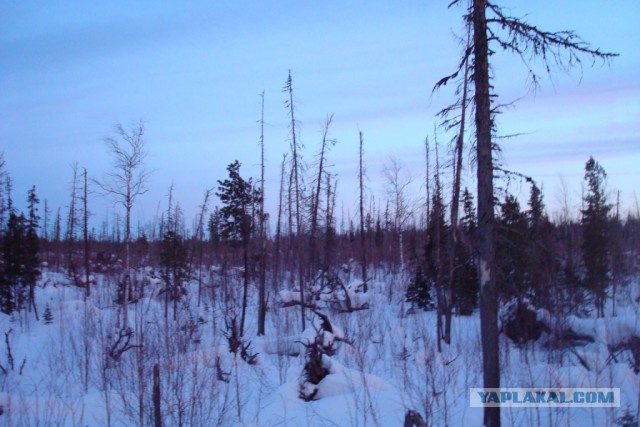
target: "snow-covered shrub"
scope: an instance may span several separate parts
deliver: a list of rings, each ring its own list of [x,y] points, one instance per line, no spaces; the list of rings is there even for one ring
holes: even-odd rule
[[[303,343],[306,349],[305,356],[306,361],[303,370],[303,379],[300,385],[300,390],[299,394],[300,398],[306,401],[310,401],[314,399],[318,391],[317,385],[327,376],[329,372],[325,365],[324,357],[328,357],[326,352],[328,348],[323,345],[321,335],[317,335],[314,341],[310,344]]]
[[[328,317],[324,314],[317,311],[313,311],[317,316],[309,327],[303,332],[301,342],[305,349],[305,364],[303,370],[299,394],[300,398],[306,401],[310,401],[314,399],[318,391],[317,385],[329,374],[330,359],[335,353],[334,344],[336,340],[344,340],[344,335],[342,331],[331,323]]]

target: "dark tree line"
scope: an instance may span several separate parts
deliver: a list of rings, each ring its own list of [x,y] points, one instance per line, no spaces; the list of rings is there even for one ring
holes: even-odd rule
[[[603,316],[606,303],[616,291],[610,285],[623,285],[637,267],[638,241],[638,218],[632,215],[622,218],[606,193],[606,171],[591,157],[585,165],[585,193],[579,221],[552,221],[546,212],[543,191],[532,183],[525,208],[514,195],[506,191],[496,201],[496,281],[499,300],[505,302],[511,299],[526,300],[536,306],[563,312],[583,313],[592,309],[599,316]],[[160,223],[159,234],[155,237],[142,234],[132,242],[133,266],[140,266],[143,261],[158,266],[167,300],[175,305],[186,292],[185,282],[194,278],[193,261],[197,252],[203,263],[242,266],[242,300],[240,304],[239,329],[244,333],[248,294],[256,285],[261,263],[259,240],[261,193],[251,180],[240,176],[240,163],[234,162],[228,166],[229,178],[219,181],[218,196],[221,202],[208,217],[208,234],[188,235],[179,206],[171,201]],[[459,202],[462,209],[458,225],[458,239],[453,240],[447,214],[450,207],[436,186],[430,205],[430,221],[424,230],[409,226],[404,232],[410,276],[405,297],[416,308],[431,309],[451,297],[452,312],[457,315],[471,315],[478,307],[479,297],[477,270],[477,222],[474,198],[470,190],[465,187]],[[36,310],[34,288],[41,271],[40,262],[57,250],[67,252],[65,245],[54,246],[61,231],[48,232],[40,227],[39,200],[33,187],[28,193],[26,214],[18,211],[12,202],[10,177],[4,173],[3,208],[5,219],[1,229],[2,264],[0,272],[2,310],[7,313],[22,309]],[[339,269],[346,260],[359,258],[363,248],[369,253],[369,267],[375,272],[398,263],[398,256],[386,249],[399,237],[390,215],[384,211],[368,211],[360,228],[353,225],[342,231],[332,227],[326,228],[314,238],[328,241],[334,258],[329,269]],[[121,254],[124,242],[98,239],[92,236],[88,268],[100,271],[95,264],[109,265],[107,253]],[[270,290],[281,286],[273,282],[275,238],[267,236],[265,266],[269,274]],[[282,232],[279,245],[291,246],[292,235]],[[81,254],[82,242],[75,242],[74,258]],[[124,298],[123,288],[119,288],[116,302]],[[135,300],[139,289],[128,297]],[[83,287],[89,280],[75,283]],[[451,292],[447,287],[449,282],[454,283]]]
[[[0,310],[7,314],[26,309],[34,311],[37,319],[38,315],[35,297],[35,289],[36,283],[41,274],[39,253],[40,249],[40,241],[38,233],[39,223],[38,207],[39,201],[35,191],[35,186],[28,191],[27,206],[28,212],[26,216],[13,207],[11,191],[10,178],[6,176],[5,196],[6,204],[2,207],[8,214],[6,224],[2,224],[2,232],[0,236],[1,247],[0,272]]]
[[[553,222],[547,214],[542,191],[535,183],[531,183],[525,210],[517,197],[507,191],[496,202],[496,278],[498,299],[503,303],[513,299],[526,300],[535,306],[557,312],[559,301],[563,312],[579,314],[593,309],[597,316],[604,316],[605,303],[614,293],[613,284],[625,284],[637,263],[637,239],[635,235],[639,219],[631,215],[624,219],[612,214],[613,204],[609,202],[606,191],[606,172],[592,157],[585,164],[585,183],[587,189],[578,221]],[[445,221],[445,206],[437,188],[431,203],[431,221],[426,228],[427,242],[422,252],[417,251],[411,264],[412,275],[406,294],[407,301],[422,309],[434,309],[437,297],[443,299],[449,272],[445,267],[447,262],[453,261],[453,306],[457,315],[470,315],[478,306],[478,282],[476,272],[477,223],[473,197],[469,190],[465,188],[460,202],[463,207],[463,214],[459,223],[460,235],[457,241],[449,238],[451,225]],[[572,247],[578,247],[577,258]]]

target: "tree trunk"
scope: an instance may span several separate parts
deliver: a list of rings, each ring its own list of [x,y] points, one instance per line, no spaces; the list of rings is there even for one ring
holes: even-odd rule
[[[202,270],[203,258],[204,224],[204,219],[208,209],[208,204],[210,196],[212,190],[208,188],[205,192],[204,200],[201,209],[198,222],[194,240],[198,248],[198,285],[197,306],[200,307],[202,291]]]
[[[302,229],[300,205],[300,200],[299,161],[298,144],[296,132],[296,122],[294,112],[293,91],[291,74],[290,70],[286,87],[288,92],[289,98],[288,106],[290,111],[292,140],[292,155],[293,181],[295,193],[295,210],[296,230],[295,245],[298,271],[298,281],[300,289],[301,313],[301,318],[302,330],[305,330],[305,320],[304,273],[304,269],[302,253]]]
[[[161,391],[160,382],[159,365],[157,362],[153,367],[153,395],[154,417],[154,427],[162,427],[161,408]]]
[[[259,290],[258,325],[257,335],[265,335],[266,307],[266,240],[265,231],[264,202],[265,196],[264,187],[265,177],[264,179],[265,170],[264,147],[264,90],[261,95],[261,121],[260,119],[261,129],[260,143],[261,149],[261,183],[259,228],[261,252],[260,253],[260,267]]]
[[[88,170],[84,169],[84,183],[83,206],[83,231],[84,253],[85,281],[86,291],[85,295],[86,299],[90,297],[90,279],[89,281],[90,274],[89,251],[88,228],[88,219],[89,215],[87,206],[88,204],[87,198],[88,196],[88,186],[87,171]]]
[[[334,232],[333,228],[336,197],[337,177],[332,188],[331,179],[331,175],[327,173],[326,180],[326,197],[325,220],[325,227],[324,254],[324,259],[323,261],[325,268],[329,268],[332,262],[332,256],[333,238]]]
[[[333,119],[333,115],[327,117],[323,127],[323,135],[319,163],[315,192],[312,197],[311,227],[310,234],[310,267],[314,272],[317,265],[317,244],[316,240],[319,208],[320,202],[320,197],[322,186],[322,178],[324,174],[324,169],[325,155],[328,143],[327,138],[329,127]]]
[[[77,163],[72,164],[73,173],[73,177],[71,193],[71,199],[69,207],[69,212],[67,230],[67,269],[69,276],[71,276],[75,282],[76,278],[75,275],[76,271],[73,256],[73,251],[75,236],[75,226],[77,221],[76,214],[76,206],[77,174]]]
[[[425,138],[425,165],[426,169],[425,178],[426,200],[426,225],[425,229],[428,229],[431,220],[430,216],[431,212],[431,208],[430,204],[431,202],[430,187],[430,158],[429,153],[430,151],[428,138]],[[429,236],[427,232],[427,239],[426,243],[428,243]]]
[[[442,241],[441,216],[442,194],[440,180],[440,170],[438,144],[437,139],[435,142],[435,154],[436,164],[435,177],[434,212],[434,239],[433,246],[435,249],[434,254],[435,258],[436,280],[437,308],[437,319],[436,323],[437,333],[437,350],[440,354],[442,350],[443,328],[442,318],[447,310],[446,303],[443,291],[442,267],[441,246]]]
[[[363,291],[367,293],[367,263],[365,243],[364,214],[364,201],[363,178],[364,174],[363,161],[363,136],[362,132],[359,132],[360,145],[359,154],[359,194],[360,198],[359,202],[360,218],[360,236],[362,275],[363,287]]]
[[[282,221],[283,199],[285,180],[285,173],[286,155],[284,153],[281,168],[281,174],[279,195],[278,210],[276,224],[276,232],[275,241],[273,271],[272,269],[273,277],[273,283],[277,286],[280,280],[280,269],[281,249]]]
[[[128,304],[130,296],[130,284],[131,280],[130,261],[130,222],[132,205],[127,196],[126,211],[125,234],[125,273],[123,286],[124,288],[123,296],[124,294],[123,309],[123,326],[125,329],[128,325]]]
[[[243,288],[242,307],[241,316],[240,333],[240,337],[242,337],[244,333],[244,329],[248,299],[249,273],[249,241],[250,237],[246,234],[243,238],[243,253],[244,273]]]
[[[475,112],[475,120],[477,136],[478,226],[478,274],[480,282],[480,301],[481,335],[483,358],[483,384],[485,388],[500,388],[499,348],[497,315],[498,305],[494,273],[495,268],[494,251],[494,222],[492,140],[491,136],[492,128],[489,75],[486,11],[486,0],[473,0],[472,14],[474,34],[473,52],[474,56]],[[484,408],[484,425],[488,427],[500,426],[500,407]]]
[[[459,133],[456,141],[455,154],[453,191],[451,205],[451,247],[449,261],[449,281],[447,295],[447,301],[445,317],[444,341],[449,345],[451,341],[451,327],[454,287],[454,281],[456,264],[456,253],[459,237],[459,226],[458,221],[462,163],[466,113],[467,95],[469,66],[467,58],[465,65],[463,85]],[[467,40],[467,49],[470,44],[470,34],[468,31]]]

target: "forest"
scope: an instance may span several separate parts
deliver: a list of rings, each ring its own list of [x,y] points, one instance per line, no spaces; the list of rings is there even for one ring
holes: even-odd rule
[[[435,83],[434,93],[454,88],[458,100],[435,116],[434,134],[425,139],[421,194],[414,193],[414,180],[398,161],[390,160],[383,170],[384,196],[374,198],[366,188],[366,133],[359,130],[356,213],[345,213],[339,190],[341,177],[332,170],[332,115],[328,115],[309,157],[301,141],[293,73],[289,70],[280,93],[289,125],[288,151],[282,154],[274,209],[265,208],[265,151],[264,92],[261,119],[257,123],[261,175],[247,176],[241,163],[230,155],[226,170],[217,170],[217,186],[204,190],[195,216],[187,218],[172,185],[156,216],[143,222],[135,213],[154,177],[145,121],[117,123],[103,141],[110,172],[99,177],[74,162],[67,205],[53,208],[34,185],[26,194],[15,194],[10,163],[0,155],[0,423],[13,426],[60,425],[221,425],[403,425],[569,425],[636,426],[640,413],[640,209],[621,209],[620,192],[607,186],[607,170],[595,157],[585,158],[579,210],[572,207],[566,188],[560,210],[549,213],[543,187],[531,177],[508,169],[499,161],[500,144],[510,143],[498,134],[494,119],[502,110],[493,93],[489,43],[531,62],[570,68],[582,59],[609,62],[617,56],[591,47],[571,32],[544,32],[488,1],[474,0],[464,14],[467,31],[460,61],[452,74]],[[615,408],[469,408],[470,387],[619,387],[622,405]],[[97,198],[108,199],[118,208],[112,217],[96,215],[91,204]],[[536,68],[527,65],[531,79],[538,79]]]

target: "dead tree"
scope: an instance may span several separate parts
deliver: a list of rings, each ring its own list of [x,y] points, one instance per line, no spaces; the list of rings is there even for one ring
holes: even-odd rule
[[[276,222],[276,232],[274,246],[275,244],[274,252],[273,275],[273,284],[279,283],[280,277],[281,242],[282,238],[282,220],[283,200],[285,180],[286,152],[283,156],[281,167],[280,185],[277,217]]]
[[[425,139],[425,179],[426,201],[426,226],[428,229],[430,222],[431,207],[430,205],[431,201],[430,186],[430,153],[429,140],[427,136]]]
[[[403,166],[397,159],[392,158],[389,165],[385,166],[383,173],[386,180],[387,192],[391,198],[391,202],[394,209],[394,216],[393,223],[395,230],[398,234],[399,244],[400,270],[404,272],[405,263],[403,233],[405,223],[410,218],[411,212],[406,197],[406,193],[410,185],[413,181],[413,178],[409,172],[403,173]]]
[[[445,318],[444,341],[449,345],[451,341],[451,326],[454,291],[454,285],[456,264],[456,252],[459,240],[459,208],[461,181],[461,174],[463,154],[465,126],[466,122],[466,112],[468,100],[469,61],[467,57],[464,66],[461,94],[462,98],[459,105],[460,111],[458,126],[458,132],[455,139],[453,171],[453,186],[450,216],[451,236],[451,240],[449,262],[449,272]],[[471,36],[470,27],[468,25],[466,49],[469,49],[471,42],[470,38]],[[443,114],[446,116],[447,111],[443,109]]]
[[[301,190],[300,175],[299,171],[302,165],[299,152],[302,147],[297,134],[298,123],[295,118],[295,112],[291,71],[290,71],[283,91],[288,95],[288,99],[285,104],[288,110],[290,116],[290,120],[292,163],[292,181],[294,193],[296,231],[295,242],[295,251],[297,260],[298,274],[298,282],[300,290],[300,298],[303,303],[301,306],[301,314],[302,330],[305,330],[305,325],[304,290],[305,286],[304,281],[304,270],[301,241],[303,236],[301,231],[303,231],[301,217]]]
[[[76,272],[75,263],[73,256],[74,245],[76,234],[76,226],[78,221],[77,216],[77,208],[76,204],[77,200],[77,169],[78,165],[75,161],[72,165],[73,177],[71,187],[71,193],[68,216],[67,219],[66,242],[67,270],[69,276],[76,280]]]
[[[435,154],[436,168],[434,176],[435,186],[435,191],[433,203],[433,226],[434,234],[433,238],[435,273],[437,297],[437,320],[436,324],[437,332],[437,350],[441,353],[441,341],[443,337],[443,331],[442,318],[447,309],[446,306],[447,305],[443,291],[442,268],[442,251],[441,251],[443,239],[442,232],[442,225],[440,220],[444,215],[443,211],[442,192],[440,177],[440,167],[438,145],[437,139],[435,142]]]
[[[318,164],[318,172],[315,184],[316,184],[314,192],[312,195],[310,240],[310,265],[312,269],[315,269],[317,262],[317,247],[316,240],[318,225],[318,220],[320,205],[320,197],[322,186],[323,175],[325,174],[325,167],[326,155],[330,147],[336,144],[336,139],[329,139],[328,136],[329,128],[333,119],[333,114],[327,117],[323,125],[322,132],[322,141]]]
[[[89,213],[88,208],[88,176],[86,168],[84,168],[83,178],[84,176],[83,197],[83,239],[85,280],[85,298],[90,298],[90,268],[89,249],[88,226]]]
[[[492,87],[490,82],[489,59],[495,45],[521,58],[527,69],[533,85],[538,84],[539,76],[531,64],[536,59],[541,59],[545,70],[550,74],[552,66],[565,71],[575,66],[582,67],[581,56],[585,55],[593,60],[600,59],[606,61],[617,55],[592,48],[572,31],[547,32],[543,31],[521,19],[506,15],[502,8],[487,0],[472,0],[469,4],[465,18],[473,30],[472,44],[465,51],[456,71],[438,82],[436,88],[444,85],[459,74],[469,59],[472,65],[470,75],[474,85],[474,93],[478,198],[478,273],[480,281],[480,305],[484,388],[499,388],[500,381],[497,315],[498,305],[495,276],[494,219],[494,201],[493,178],[494,174],[493,153],[494,145],[492,134],[496,109],[492,107]],[[484,409],[484,426],[500,426],[500,407]],[[454,0],[451,5],[460,4],[462,0]]]
[[[265,201],[265,177],[264,136],[264,90],[261,94],[261,112],[260,127],[261,131],[260,136],[261,160],[260,194],[259,219],[260,258],[259,287],[258,328],[258,335],[265,335],[265,326],[267,305],[266,298],[266,258],[267,254],[266,247],[266,233],[265,222],[266,220],[264,207]]]
[[[197,305],[200,306],[202,290],[202,274],[203,254],[204,228],[204,220],[207,214],[209,202],[209,200],[213,189],[206,189],[205,191],[203,203],[199,206],[200,210],[194,234],[194,242],[197,246],[198,260],[198,286]],[[191,258],[193,258],[195,250],[191,252]],[[190,262],[189,272],[190,271],[192,262]]]
[[[336,177],[332,187],[331,180],[331,174],[327,174],[326,179],[326,188],[325,227],[324,250],[324,258],[323,263],[325,269],[328,269],[332,262],[332,250],[335,238],[335,214],[334,216],[336,201],[336,192],[338,181]]]
[[[358,175],[359,181],[359,200],[360,222],[360,240],[361,262],[363,288],[363,292],[367,292],[367,262],[365,242],[365,228],[364,205],[364,176],[363,151],[363,135],[361,131],[359,133],[359,171]]]
[[[44,251],[45,262],[49,263],[50,240],[49,229],[50,216],[51,212],[48,203],[47,199],[44,200],[42,235],[42,240]]]

